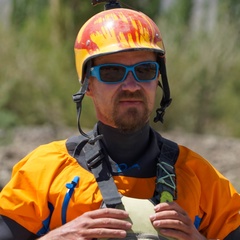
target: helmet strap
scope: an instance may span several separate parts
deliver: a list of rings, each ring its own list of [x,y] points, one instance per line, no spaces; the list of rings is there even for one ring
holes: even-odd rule
[[[154,118],[154,122],[158,122],[159,120],[162,124],[164,120],[163,118],[165,113],[166,108],[171,104],[172,100],[170,97],[170,91],[167,77],[166,70],[165,62],[165,58],[161,57],[158,60],[158,61],[160,65],[160,70],[162,82],[162,85],[159,80],[158,84],[161,89],[162,89],[163,93],[163,95],[160,104],[160,108],[157,108],[156,111],[156,117]]]
[[[92,5],[94,6],[101,3],[106,3],[104,7],[104,10],[107,10],[117,8],[121,8],[121,6],[119,2],[117,1],[119,0],[92,0]]]
[[[72,96],[73,100],[76,104],[77,114],[77,123],[78,129],[80,133],[81,134],[86,137],[89,138],[89,137],[86,133],[85,134],[81,128],[80,123],[80,119],[82,107],[82,101],[88,88],[89,80],[91,65],[92,65],[91,61],[88,61],[87,64],[86,70],[86,74],[82,85],[80,89],[77,93]]]

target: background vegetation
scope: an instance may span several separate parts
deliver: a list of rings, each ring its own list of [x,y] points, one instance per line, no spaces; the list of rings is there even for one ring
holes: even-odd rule
[[[0,23],[0,56],[1,60],[0,69],[0,129],[6,129],[21,125],[40,125],[48,123],[55,127],[68,126],[75,127],[76,123],[75,105],[72,101],[72,95],[79,90],[79,85],[75,68],[73,47],[76,35],[80,27],[89,17],[103,9],[103,4],[92,8],[90,0],[73,0],[69,1],[61,0],[12,0],[10,18]],[[204,26],[197,30],[191,25],[192,21],[194,1],[188,0],[176,1],[167,9],[163,11],[159,6],[160,0],[122,1],[134,8],[143,11],[155,20],[161,30],[167,52],[167,62],[168,76],[172,90],[173,102],[166,114],[164,126],[156,125],[155,128],[166,130],[178,130],[200,133],[209,133],[240,137],[240,113],[239,109],[240,75],[240,26],[240,4],[238,0],[218,0],[217,18],[213,28],[208,31]],[[81,122],[84,127],[92,127],[96,121],[94,110],[89,99],[85,98]]]

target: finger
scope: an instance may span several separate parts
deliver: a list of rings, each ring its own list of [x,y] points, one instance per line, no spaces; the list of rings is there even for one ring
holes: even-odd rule
[[[126,211],[118,209],[108,208],[103,208],[105,209],[100,209],[88,212],[85,213],[85,215],[93,219],[100,218],[104,218],[102,217],[108,218],[124,219],[128,217],[129,215]]]
[[[91,239],[96,238],[96,239],[109,238],[117,239],[120,238],[125,238],[127,236],[127,232],[124,230],[118,229],[114,229],[98,228],[94,228],[96,229],[92,229],[85,232],[84,237],[87,238],[91,237]]]
[[[174,233],[178,235],[176,236],[188,235],[196,230],[191,220],[188,216],[184,216],[180,213],[173,211],[172,211],[165,216],[160,218],[159,216],[153,221],[152,222],[153,226],[161,231],[164,230],[171,234]],[[170,235],[173,237],[174,237],[174,235]]]
[[[153,222],[154,227],[158,228],[159,229],[169,229],[180,230],[185,232],[187,230],[187,226],[183,221],[177,220],[167,219],[163,219],[161,220],[157,220]]]
[[[183,214],[172,210],[173,211],[169,211],[159,212],[154,215],[156,216],[151,216],[150,219],[155,228],[170,228],[177,229],[182,231],[187,232],[190,227],[193,224],[191,220],[188,216],[184,215]]]
[[[155,206],[154,208],[155,212],[169,210],[176,210],[178,212],[182,213],[183,215],[187,215],[187,213],[175,202],[164,202],[166,203],[161,203]]]
[[[188,214],[187,216],[184,212],[180,212],[176,210],[164,210],[166,211],[161,211],[154,214],[150,216],[150,219],[153,221],[158,219],[160,220],[164,219],[177,220],[183,221],[184,223],[188,223],[189,219]]]
[[[121,238],[125,238],[127,234],[127,230],[131,229],[132,225],[131,223],[125,220],[116,219],[107,217],[105,218],[101,218],[93,219],[90,223],[87,228],[82,234],[87,238],[91,237],[92,238],[112,238],[116,239]]]
[[[98,219],[94,219],[91,224],[91,228],[101,228],[116,229],[129,230],[132,226],[133,225],[129,222],[125,220],[121,220],[113,218],[100,218]]]

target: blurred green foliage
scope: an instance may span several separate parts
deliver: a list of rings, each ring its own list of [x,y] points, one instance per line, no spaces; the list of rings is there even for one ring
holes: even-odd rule
[[[92,7],[90,0],[73,0],[69,1],[59,0],[14,0],[10,23],[8,25],[0,24],[0,36],[1,40],[0,51],[1,62],[0,69],[0,128],[7,128],[19,125],[38,125],[47,123],[56,126],[76,126],[76,114],[75,105],[72,100],[72,94],[78,91],[80,86],[78,82],[75,67],[73,47],[78,30],[89,17],[103,9],[103,5]],[[155,125],[156,129],[170,130],[177,129],[201,133],[209,132],[214,134],[229,135],[240,137],[240,120],[239,101],[240,83],[239,78],[240,74],[239,17],[240,4],[235,1],[219,1],[219,16],[214,30],[210,32],[202,30],[197,32],[191,31],[189,27],[191,3],[193,1],[187,0],[179,1],[166,12],[159,14],[159,0],[152,0],[150,5],[146,0],[124,2],[123,6],[128,6],[143,11],[156,21],[162,32],[167,54],[167,62],[168,76],[172,92],[173,102],[171,106],[167,111],[164,125]],[[94,109],[90,99],[84,97],[81,123],[83,127],[91,128],[96,121]],[[162,98],[159,91],[158,99]]]
[[[190,31],[189,27],[175,16],[184,16],[182,4],[175,8],[175,15],[171,12],[166,15],[161,17],[158,23],[163,33],[163,37],[167,53],[167,61],[168,75],[172,91],[173,102],[166,115],[166,129],[182,129],[197,133],[209,133],[240,137],[240,113],[239,109],[240,103],[240,83],[239,79],[240,75],[240,45],[239,16],[240,12],[236,12],[230,16],[228,10],[232,9],[229,2],[220,1],[219,14],[216,25],[212,31]],[[239,9],[240,5],[235,2],[235,7]]]

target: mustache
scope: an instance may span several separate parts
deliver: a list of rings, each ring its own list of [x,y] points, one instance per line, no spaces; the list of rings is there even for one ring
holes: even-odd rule
[[[127,91],[123,91],[119,92],[119,93],[116,98],[117,102],[118,101],[122,99],[136,99],[145,101],[145,97],[144,93],[140,90],[138,90],[134,92]]]

